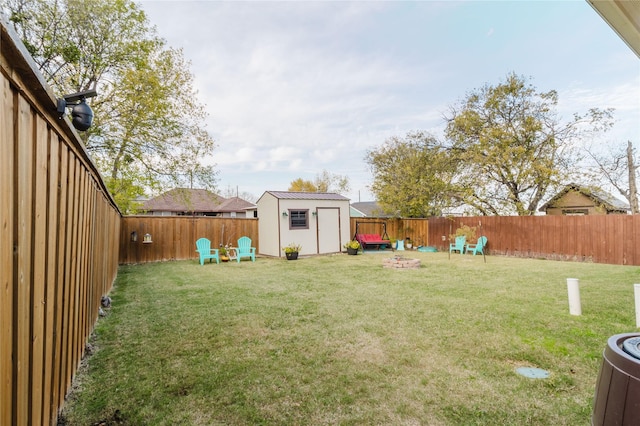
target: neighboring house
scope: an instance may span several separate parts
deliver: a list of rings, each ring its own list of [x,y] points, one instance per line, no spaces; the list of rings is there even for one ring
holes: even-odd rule
[[[386,214],[383,211],[383,210],[376,201],[369,201],[367,202],[357,202],[351,203],[350,207],[351,217],[377,217],[381,218],[392,217],[392,215]]]
[[[352,205],[350,205],[350,217],[366,217],[366,214],[363,212],[359,210]]]
[[[539,211],[544,212],[548,215],[595,215],[618,214],[628,214],[630,208],[628,204],[599,189],[575,184],[569,184],[540,208]]]
[[[257,217],[257,207],[256,205],[238,197],[233,197],[225,200],[218,206],[216,212],[218,212],[220,216],[226,217],[251,218]]]
[[[254,217],[255,205],[237,197],[227,199],[207,190],[200,189],[177,188],[168,191],[154,198],[148,200],[142,204],[141,211],[145,214],[157,216],[174,216],[179,215],[198,216],[243,217]]]
[[[339,194],[327,193],[295,192],[279,191],[266,191],[257,202],[259,221],[259,228],[260,254],[272,256],[283,256],[282,248],[292,243],[302,245],[301,255],[334,253],[341,252],[344,244],[350,240],[350,232],[349,199]]]

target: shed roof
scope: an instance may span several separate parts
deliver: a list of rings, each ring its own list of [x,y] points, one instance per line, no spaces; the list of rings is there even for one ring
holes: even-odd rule
[[[556,202],[570,191],[576,191],[588,197],[598,204],[602,205],[608,211],[626,211],[630,210],[629,204],[616,198],[612,195],[598,188],[571,183],[553,197],[538,210],[544,212],[549,208],[553,207]]]
[[[349,199],[339,194],[331,193],[305,192],[279,191],[266,191],[265,193],[271,194],[273,196],[278,199],[286,199],[309,200],[329,200],[340,201],[349,200]]]

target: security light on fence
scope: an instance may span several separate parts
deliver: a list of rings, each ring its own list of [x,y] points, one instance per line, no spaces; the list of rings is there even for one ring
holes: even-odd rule
[[[92,123],[94,115],[92,110],[86,102],[86,98],[94,97],[98,93],[94,90],[89,90],[87,91],[79,92],[65,96],[57,100],[57,110],[60,120],[65,114],[67,107],[72,107],[71,114],[73,126],[80,131],[84,131],[88,130]]]
[[[131,242],[137,242],[137,233],[138,232],[134,231],[130,234],[130,238]]]

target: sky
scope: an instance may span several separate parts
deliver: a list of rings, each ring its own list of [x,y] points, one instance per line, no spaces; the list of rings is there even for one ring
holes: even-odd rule
[[[558,113],[566,120],[591,108],[615,108],[616,125],[600,143],[615,146],[630,140],[640,146],[640,60],[586,1],[315,1],[177,1],[145,0],[138,2],[169,47],[180,49],[190,63],[199,100],[210,114],[205,126],[218,144],[212,158],[205,161],[216,164],[219,193],[229,190],[252,194],[256,199],[268,190],[287,190],[294,179],[313,180],[322,170],[349,178],[351,191],[345,195],[353,202],[375,200],[370,188],[373,178],[365,157],[391,137],[401,137],[420,129],[443,139],[445,114],[469,93],[484,86],[500,84],[510,72],[525,77],[539,91],[557,90],[559,96]]]

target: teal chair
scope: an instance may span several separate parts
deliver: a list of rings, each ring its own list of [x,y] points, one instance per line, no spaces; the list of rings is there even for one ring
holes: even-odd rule
[[[197,253],[198,251],[199,255],[200,264],[203,265],[206,259],[210,259],[210,263],[214,258],[219,265],[220,262],[218,249],[211,249],[211,241],[205,238],[201,238],[196,241]]]
[[[400,251],[404,251],[405,249],[404,244],[404,240],[398,239],[396,242],[396,250]]]
[[[450,253],[457,251],[461,254],[463,254],[465,249],[466,237],[467,236],[457,236],[455,240],[455,244],[450,244]]]
[[[252,240],[248,237],[244,236],[238,239],[238,246],[236,250],[237,261],[239,264],[242,257],[249,258],[255,263],[255,254],[256,248],[251,246]]]
[[[472,251],[474,256],[477,252],[484,255],[484,247],[486,246],[487,242],[487,237],[485,236],[481,236],[478,240],[476,244],[467,244],[465,249],[467,254],[471,251]]]

